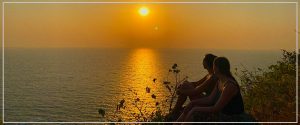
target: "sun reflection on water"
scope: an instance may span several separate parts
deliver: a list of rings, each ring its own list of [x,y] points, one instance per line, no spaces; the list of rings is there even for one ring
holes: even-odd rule
[[[139,98],[140,102],[140,106],[144,105],[144,110],[150,112],[154,110],[155,104],[158,100],[159,97],[155,99],[155,98],[152,97],[152,94],[157,95],[163,91],[159,91],[162,89],[157,80],[154,83],[154,79],[156,79],[158,75],[158,67],[159,59],[155,53],[155,51],[151,49],[143,48],[139,48],[141,49],[136,49],[131,52],[129,57],[128,60],[125,71],[123,71],[125,74],[123,78],[127,87],[126,90],[120,90],[127,94],[122,95],[122,98],[126,99],[127,105],[127,109],[128,113],[138,112],[137,108],[131,103],[138,98]],[[151,88],[150,93],[146,93],[146,87],[147,87]],[[129,91],[129,89],[131,90],[133,91]],[[129,109],[130,108],[131,112]]]
[[[131,55],[128,63],[129,69],[128,76],[130,76],[128,86],[129,87],[135,90],[139,94],[145,94],[145,89],[147,86],[152,87],[156,87],[154,86],[150,86],[153,85],[153,81],[152,81],[156,76],[157,69],[156,65],[158,60],[155,54],[154,50],[145,48],[140,48],[142,49],[137,49],[133,51]]]

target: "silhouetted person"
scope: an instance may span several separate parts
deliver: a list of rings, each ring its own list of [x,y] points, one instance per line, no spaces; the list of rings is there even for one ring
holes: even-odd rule
[[[208,74],[200,80],[195,82],[190,82],[186,81],[178,87],[177,94],[178,94],[178,98],[175,106],[171,114],[172,116],[173,117],[168,120],[176,120],[181,113],[182,109],[183,111],[182,105],[184,104],[188,97],[189,97],[190,100],[194,100],[197,99],[210,95],[211,92],[215,86],[217,81],[217,79],[213,72],[213,62],[216,57],[215,55],[211,54],[206,54],[203,60],[203,66],[208,72]]]
[[[194,112],[207,113],[215,113],[219,112],[224,114],[227,115],[235,115],[244,113],[244,105],[240,90],[240,88],[237,82],[230,72],[230,65],[228,59],[224,57],[219,57],[215,59],[213,68],[214,72],[218,79],[218,83],[217,84],[210,95],[206,97],[191,101],[186,107],[181,115],[177,120],[179,122],[187,121],[191,121],[192,119],[192,115]],[[217,96],[217,101],[213,104],[215,96],[216,98]]]

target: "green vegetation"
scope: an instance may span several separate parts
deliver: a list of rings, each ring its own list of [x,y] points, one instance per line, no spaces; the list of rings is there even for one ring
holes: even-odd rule
[[[280,122],[287,121],[296,121],[296,96],[295,98],[296,92],[296,52],[289,52],[282,49],[282,59],[275,64],[268,67],[267,71],[263,71],[263,70],[259,68],[255,71],[251,72],[246,69],[242,70],[239,76],[245,104],[246,111],[250,114],[255,117],[257,121],[282,121]]]
[[[269,122],[282,121],[280,122],[288,121],[290,122],[295,121],[296,115],[296,70],[296,53],[283,50],[282,53],[282,59],[277,62],[277,63],[270,66],[265,70],[258,68],[254,71],[250,71],[246,69],[240,70],[236,69],[236,74],[240,81],[239,82],[243,95],[244,102],[247,115],[231,119],[231,121],[243,121],[244,117],[254,117],[258,121]],[[162,102],[157,102],[153,104],[156,108],[153,110],[149,110],[143,109],[144,102],[137,97],[132,103],[139,112],[131,114],[136,118],[135,121],[145,121],[149,122],[162,121],[166,121],[166,117],[171,110],[176,97],[176,87],[180,82],[178,79],[179,70],[177,64],[174,64],[169,71],[173,73],[175,77],[175,84],[170,84],[170,81],[164,81],[163,84],[168,91],[169,91],[169,95],[166,95],[166,100]],[[214,121],[222,119],[229,119],[227,118],[217,118],[222,115],[217,115],[213,114],[208,120],[206,116],[205,121]],[[125,100],[121,100],[117,108],[119,110],[126,110],[124,106]],[[157,97],[153,94],[151,94],[151,88],[146,87],[146,92],[154,99]],[[106,115],[105,114],[105,110],[99,109],[98,113],[102,116]],[[118,121],[122,121],[122,118],[119,117]],[[154,78],[153,82],[157,81]],[[111,121],[115,121],[117,120],[108,120]]]

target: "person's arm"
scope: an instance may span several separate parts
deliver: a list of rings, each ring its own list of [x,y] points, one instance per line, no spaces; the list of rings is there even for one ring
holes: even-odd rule
[[[216,89],[218,89],[216,85],[214,89],[211,94],[212,95],[207,96],[209,97],[205,97],[195,100],[191,101],[184,109],[183,114],[185,114],[184,117],[185,117],[187,113],[191,111],[193,107],[206,107],[213,104],[213,99],[214,99],[216,95],[218,90]]]
[[[177,121],[181,122],[189,120],[188,118],[189,118],[194,111],[195,110],[191,110],[195,108],[193,107],[206,107],[210,105],[212,105],[213,101],[213,100],[215,97],[217,93],[218,89],[217,85],[216,85],[213,90],[211,94],[207,97],[205,97],[195,100],[192,101],[185,107],[183,112]]]
[[[199,81],[193,82],[189,82],[191,83],[195,86],[198,86],[202,84],[202,82],[203,84],[206,79],[207,79],[208,75],[205,76],[201,79]]]
[[[219,111],[224,108],[225,105],[232,99],[235,94],[237,94],[238,90],[237,86],[228,83],[225,87],[220,97],[215,105],[207,107],[193,107],[189,112],[186,117],[186,120],[188,120],[191,116],[193,113],[194,112],[198,111],[199,112],[207,112],[214,113]]]
[[[194,106],[198,105],[196,106],[211,105],[213,103],[215,98],[216,98],[218,91],[218,86],[217,83],[209,96],[198,99],[191,101],[192,105],[196,105]]]
[[[213,76],[211,76],[205,80],[201,85],[194,87],[196,88],[190,89],[182,89],[180,92],[185,95],[192,96],[197,95],[202,93],[200,92],[203,92],[210,84],[214,84],[211,82],[216,82],[216,78]]]

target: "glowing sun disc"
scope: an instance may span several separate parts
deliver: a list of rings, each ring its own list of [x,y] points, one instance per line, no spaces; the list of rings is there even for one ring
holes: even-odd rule
[[[138,12],[140,12],[138,13],[142,16],[147,16],[149,13],[149,9],[146,7],[141,7]]]

